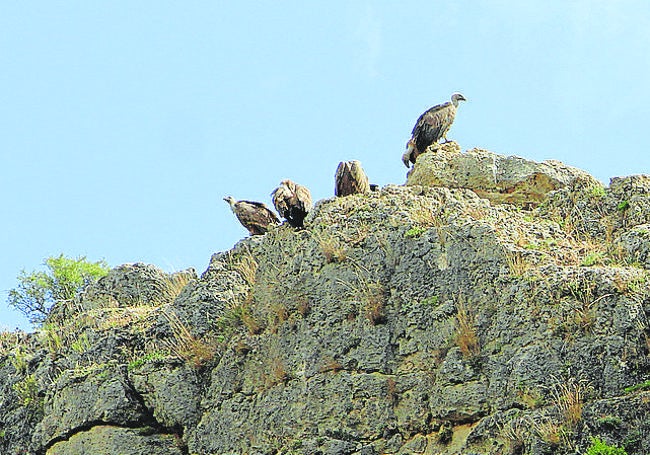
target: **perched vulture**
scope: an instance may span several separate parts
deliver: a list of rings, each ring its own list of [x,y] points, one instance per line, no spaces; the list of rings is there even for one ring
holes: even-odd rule
[[[412,131],[412,137],[407,143],[407,148],[402,157],[405,166],[409,168],[409,162],[415,163],[417,156],[425,152],[428,147],[442,138],[447,142],[446,135],[454,120],[459,101],[467,101],[461,93],[454,93],[451,97],[451,101],[430,108],[419,117]]]
[[[280,223],[278,217],[264,204],[259,202],[242,200],[236,201],[232,196],[224,197],[224,201],[228,202],[233,212],[244,227],[249,231],[250,235],[262,235],[266,233],[270,225]]]
[[[311,210],[312,202],[310,191],[305,187],[287,179],[282,181],[279,187],[274,190],[271,194],[273,203],[280,216],[286,219],[292,227],[303,228],[303,221],[307,214]]]
[[[360,162],[356,160],[343,162],[338,165],[335,176],[335,195],[340,197],[358,193],[363,194],[371,191],[371,187],[368,178],[363,169]]]

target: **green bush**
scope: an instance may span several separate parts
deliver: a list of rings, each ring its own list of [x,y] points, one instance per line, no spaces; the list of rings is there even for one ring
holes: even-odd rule
[[[78,292],[88,283],[94,281],[108,273],[109,267],[105,261],[91,262],[87,261],[85,257],[74,258],[68,258],[61,254],[57,257],[49,257],[43,262],[48,271],[33,271],[29,274],[23,270],[18,277],[18,286],[9,291],[8,304],[25,314],[32,324],[42,324],[54,303],[72,301]]]
[[[587,450],[586,455],[628,455],[624,448],[619,448],[615,446],[611,446],[599,438],[595,437],[597,438],[592,438],[592,442],[591,446]]]

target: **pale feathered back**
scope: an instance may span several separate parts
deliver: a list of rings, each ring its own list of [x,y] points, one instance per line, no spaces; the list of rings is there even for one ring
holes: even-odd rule
[[[274,206],[280,215],[288,221],[291,226],[299,228],[304,228],[303,221],[307,214],[312,209],[312,200],[310,192],[307,188],[290,180],[286,179],[281,182],[279,186],[271,194],[271,196]]]
[[[335,195],[341,197],[353,194],[362,194],[369,193],[371,190],[368,178],[363,169],[360,162],[356,160],[344,162],[339,163],[335,175]]]

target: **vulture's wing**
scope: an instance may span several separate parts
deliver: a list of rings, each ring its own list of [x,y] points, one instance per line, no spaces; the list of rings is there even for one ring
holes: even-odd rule
[[[291,193],[285,185],[281,185],[274,190],[271,194],[273,204],[280,216],[284,217],[289,207],[288,201],[291,197]]]
[[[236,205],[237,210],[236,215],[247,228],[251,225],[260,225],[267,226],[272,223],[279,224],[279,219],[266,205],[260,202],[252,201],[239,201]]]
[[[335,191],[335,196],[345,196],[358,193],[366,193],[370,191],[369,181],[359,162],[357,161],[353,161],[349,162],[341,162],[337,169],[335,177],[336,184]]]
[[[421,115],[416,124],[413,130],[413,135],[416,139],[417,147],[420,152],[424,152],[424,149],[429,145],[437,141],[446,133],[454,119],[455,115],[455,109],[450,101],[431,108]]]
[[[295,203],[302,211],[307,212],[311,210],[312,204],[312,200],[310,192],[306,187],[297,184],[296,186],[295,195],[296,199]]]

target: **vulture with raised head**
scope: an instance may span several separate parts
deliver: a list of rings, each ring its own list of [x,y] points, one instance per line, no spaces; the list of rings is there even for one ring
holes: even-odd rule
[[[307,214],[311,210],[312,202],[310,191],[305,187],[290,180],[286,179],[281,182],[279,187],[272,192],[271,196],[274,206],[282,218],[285,218],[292,227],[299,228],[304,228],[303,221]]]
[[[339,163],[335,175],[335,195],[340,197],[358,193],[362,194],[371,192],[371,187],[368,178],[363,169],[360,162],[356,160],[353,160]]]
[[[262,235],[266,233],[270,225],[277,225],[281,222],[276,215],[264,203],[244,200],[237,201],[231,196],[223,198],[230,206],[233,212],[244,227],[249,231],[250,235]]]
[[[407,143],[407,148],[402,157],[405,166],[410,167],[409,163],[415,163],[417,156],[425,152],[428,147],[442,138],[447,142],[446,135],[454,120],[459,101],[466,101],[466,99],[461,93],[454,93],[451,97],[451,101],[440,104],[429,109],[419,117],[412,131],[412,136]]]

